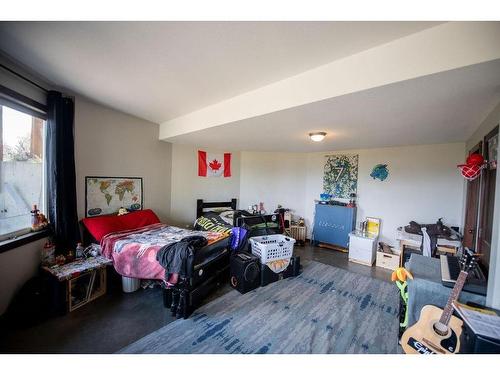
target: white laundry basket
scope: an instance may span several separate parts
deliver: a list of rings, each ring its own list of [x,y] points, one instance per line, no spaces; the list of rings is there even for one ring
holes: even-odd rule
[[[285,259],[290,259],[292,255],[295,239],[279,234],[274,235],[270,235],[257,237],[253,237],[249,239],[251,246],[252,254],[260,257],[262,265],[271,261]]]
[[[122,286],[123,292],[128,293],[130,293],[136,291],[140,288],[140,279],[126,277],[122,275]]]

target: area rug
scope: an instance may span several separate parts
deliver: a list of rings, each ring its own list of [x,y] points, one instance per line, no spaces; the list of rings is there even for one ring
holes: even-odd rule
[[[162,328],[122,349],[121,353],[398,353],[398,312],[399,304],[398,290],[395,285],[315,262],[308,262],[304,267],[302,274],[294,278],[285,279],[242,295],[234,290],[200,308],[188,320],[178,320]]]

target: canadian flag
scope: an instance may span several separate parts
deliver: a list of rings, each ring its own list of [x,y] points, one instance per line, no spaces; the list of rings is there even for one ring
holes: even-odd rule
[[[227,177],[231,177],[231,153],[225,153],[221,154],[213,153],[208,153],[205,151],[198,151],[198,176],[207,177],[218,177],[222,176]]]

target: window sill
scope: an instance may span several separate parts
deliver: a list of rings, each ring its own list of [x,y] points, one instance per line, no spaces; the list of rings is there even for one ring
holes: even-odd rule
[[[31,232],[27,234],[21,235],[16,238],[0,242],[0,254],[27,244],[49,236],[51,230],[45,229],[40,231],[35,232]]]

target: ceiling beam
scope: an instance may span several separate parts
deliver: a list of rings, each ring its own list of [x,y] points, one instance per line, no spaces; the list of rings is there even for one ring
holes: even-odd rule
[[[271,113],[347,94],[436,73],[493,60],[500,58],[500,22],[449,22],[405,37],[330,63],[204,108],[160,124],[159,139],[167,141],[176,136]]]

